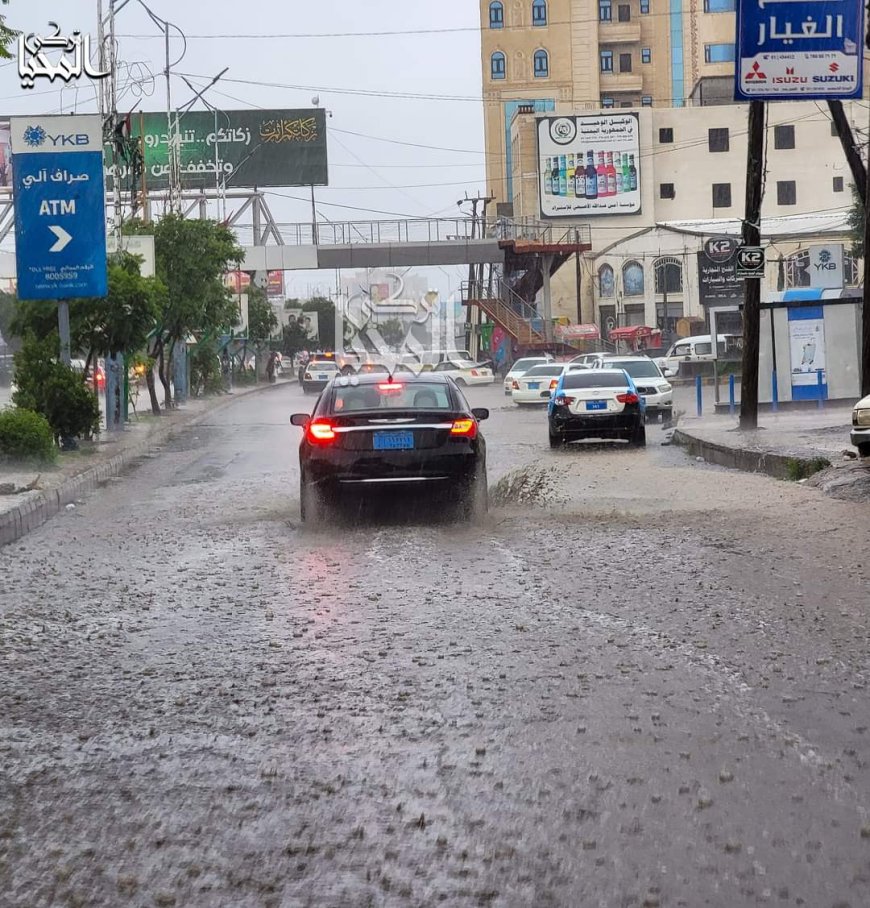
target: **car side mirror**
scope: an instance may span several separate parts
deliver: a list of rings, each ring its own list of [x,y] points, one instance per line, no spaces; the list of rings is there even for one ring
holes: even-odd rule
[[[311,418],[308,414],[297,413],[292,415],[290,421],[291,425],[303,428],[307,425]]]
[[[673,370],[669,369],[665,369],[663,372],[664,377],[667,378],[671,378],[675,377],[676,373]]]
[[[485,408],[472,408],[472,415],[479,421],[483,421],[488,419],[490,415],[489,409]]]

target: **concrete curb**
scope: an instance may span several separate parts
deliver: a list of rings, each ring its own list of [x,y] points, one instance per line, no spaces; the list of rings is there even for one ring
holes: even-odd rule
[[[707,462],[746,472],[762,473],[781,480],[793,480],[810,476],[819,470],[819,464],[823,462],[825,466],[831,466],[830,461],[821,454],[761,451],[713,442],[695,436],[684,430],[678,429],[674,432],[673,443],[686,448],[689,453],[701,457]]]
[[[176,419],[168,418],[165,424],[157,426],[147,437],[123,450],[101,464],[88,468],[66,480],[54,489],[29,493],[28,498],[15,507],[0,515],[0,547],[16,541],[43,524],[70,504],[95,489],[102,483],[118,475],[133,462],[149,452],[153,448],[164,444],[180,432],[243,398],[257,393],[275,390],[294,383],[289,382],[270,384],[246,390],[244,394],[230,395],[214,399],[214,403],[199,413],[177,415]]]

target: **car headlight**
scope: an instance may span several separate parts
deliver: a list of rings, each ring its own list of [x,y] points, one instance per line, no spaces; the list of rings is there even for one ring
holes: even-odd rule
[[[854,426],[865,427],[870,427],[870,408],[853,409],[852,422]]]
[[[658,393],[667,393],[672,391],[672,385],[666,383],[666,384],[659,386]]]

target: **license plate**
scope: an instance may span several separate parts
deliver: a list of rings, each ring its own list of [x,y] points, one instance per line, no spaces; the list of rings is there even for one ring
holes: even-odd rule
[[[328,377],[327,374],[321,374],[323,373],[317,375],[318,380],[326,381]]]
[[[586,401],[586,407],[587,411],[598,411],[607,409],[607,401],[601,400],[599,401]]]
[[[540,382],[529,382],[528,385],[528,390],[538,390],[540,386]]]
[[[383,431],[379,432],[375,432],[373,438],[373,446],[374,450],[406,450],[414,448],[414,437],[412,432],[408,431]]]

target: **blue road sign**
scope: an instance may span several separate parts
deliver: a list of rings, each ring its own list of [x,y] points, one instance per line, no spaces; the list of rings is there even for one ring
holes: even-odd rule
[[[735,97],[739,100],[848,99],[862,97],[864,37],[864,0],[738,0],[735,75]]]
[[[33,154],[14,154],[13,159],[18,295],[21,299],[52,299],[103,297],[107,293],[105,200],[103,158],[102,151],[62,151]]]

